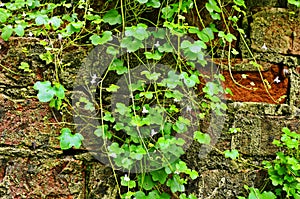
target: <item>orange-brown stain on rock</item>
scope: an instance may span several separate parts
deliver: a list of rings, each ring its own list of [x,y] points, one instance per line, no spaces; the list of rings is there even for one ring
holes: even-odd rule
[[[241,70],[237,71],[235,68],[235,64],[242,62],[240,60],[236,60],[231,63],[231,72],[232,76],[230,75],[230,71],[227,69],[220,69],[219,65],[213,69],[216,71],[220,71],[223,76],[225,77],[225,81],[222,83],[224,88],[228,88],[232,91],[233,95],[227,94],[224,98],[234,101],[243,102],[262,102],[274,104],[277,103],[285,103],[287,98],[288,92],[289,79],[283,71],[286,67],[268,63],[260,63],[262,67],[261,74],[257,71],[251,70],[246,71]],[[206,71],[210,71],[210,69],[204,68],[199,70],[202,74],[209,75]],[[202,77],[202,83],[204,83],[211,80],[205,78],[205,82]],[[226,65],[227,61],[222,61],[223,64]],[[200,93],[202,90],[201,85],[200,87]],[[220,62],[216,63],[220,65]],[[265,88],[268,87],[268,89]]]

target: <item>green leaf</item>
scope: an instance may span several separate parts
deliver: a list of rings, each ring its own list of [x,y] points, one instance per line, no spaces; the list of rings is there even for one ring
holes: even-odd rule
[[[53,100],[52,98],[49,104],[49,105],[51,108],[55,108],[55,109],[59,110],[62,104],[62,100],[59,98],[53,98]]]
[[[147,76],[145,77],[149,80],[154,80],[154,81],[158,80],[158,79],[161,74],[160,73],[156,73],[156,72],[151,73],[148,71],[142,71],[141,74]]]
[[[51,24],[54,30],[58,29],[61,25],[63,22],[59,17],[55,16],[53,17],[47,22]]]
[[[159,39],[164,39],[166,36],[166,31],[163,29],[159,29],[157,30],[152,32],[152,33],[154,37],[154,38]]]
[[[72,134],[70,129],[68,128],[65,128],[61,129],[61,135],[59,136],[60,142],[60,146],[62,150],[66,150],[72,148],[74,145],[74,148],[80,148],[81,144],[81,142],[84,138],[83,137],[80,133]]]
[[[209,145],[211,140],[210,136],[207,134],[205,134],[199,131],[195,131],[194,134],[194,139],[196,139],[199,143],[204,144],[205,144]]]
[[[285,127],[282,128],[282,133],[283,131],[286,135],[287,134],[291,132],[289,128]]]
[[[138,91],[136,90],[141,91],[143,91],[144,82],[140,80],[139,79],[136,83],[132,83],[129,85],[128,86],[129,89],[133,92],[134,91]]]
[[[135,0],[138,1],[140,4],[144,4],[148,2],[148,0]]]
[[[5,23],[7,20],[11,15],[11,14],[8,10],[1,8],[0,9],[0,21],[1,23]]]
[[[187,197],[185,193],[181,193],[183,194],[180,194],[179,199],[197,199],[197,197],[196,197],[192,194],[191,194]]]
[[[111,46],[109,46],[106,51],[106,53],[116,56],[119,52],[119,50]]]
[[[124,176],[121,176],[121,184],[122,186],[126,186],[130,189],[136,187],[136,182],[132,180],[129,179],[129,177],[127,177],[126,173],[124,178]]]
[[[151,92],[141,92],[140,95],[141,97],[144,96],[148,99],[152,99],[153,97],[153,93]]]
[[[120,87],[114,84],[112,84],[107,88],[105,89],[109,92],[117,92]]]
[[[63,87],[64,86],[58,83],[56,83],[55,82],[54,87],[55,94],[58,98],[63,99],[65,98],[65,92],[64,94],[65,88]]]
[[[103,20],[105,23],[109,23],[111,25],[120,24],[122,23],[122,19],[120,14],[119,14],[117,10],[113,9],[111,10],[110,10],[103,16]]]
[[[138,182],[139,186],[146,190],[151,190],[155,185],[155,184],[152,180],[151,176],[147,174],[145,176],[141,176],[145,174],[143,174],[142,174],[138,176]]]
[[[210,12],[210,13],[215,11],[220,13],[221,11],[221,10],[217,4],[215,0],[209,0],[209,2],[205,4],[206,9]]]
[[[36,25],[42,25],[47,24],[47,23],[49,19],[47,15],[38,15],[35,20]]]
[[[21,65],[17,68],[24,70],[26,72],[30,72],[33,70],[29,69],[29,64],[26,62],[21,62]]]
[[[131,37],[126,37],[122,39],[121,43],[121,47],[123,48],[127,48],[127,52],[134,52],[141,48],[144,48],[144,46],[142,42],[143,41],[137,40],[139,39],[135,39]]]
[[[173,194],[174,193],[178,191],[180,192],[184,192],[185,190],[185,188],[183,184],[184,184],[184,180],[183,179],[179,179],[181,178],[177,175],[173,175],[173,177],[167,181],[167,186],[169,186]]]
[[[109,65],[109,70],[115,70],[119,76],[120,75],[121,75],[128,72],[128,71],[127,67],[123,66],[124,62],[122,60],[118,59],[114,59],[110,66]]]
[[[115,120],[114,116],[113,118],[110,112],[106,112],[103,118],[104,121],[108,121],[113,123]]]
[[[233,55],[238,55],[239,53],[234,47],[231,52]]]
[[[93,35],[89,38],[91,41],[93,45],[101,45],[107,43],[107,42],[112,40],[113,39],[112,36],[112,32],[110,31],[106,31],[102,33],[102,37],[99,36],[95,34]]]
[[[226,88],[225,91],[226,94],[231,94],[229,95],[233,96],[233,94],[230,88]]]
[[[220,14],[218,13],[210,12],[211,17],[215,20],[221,20]]]
[[[161,5],[160,1],[158,0],[151,0],[146,3],[147,7],[159,8]]]
[[[71,23],[67,25],[66,29],[68,34],[71,35],[74,33],[79,33],[83,25],[83,22],[79,21],[80,22],[71,22]]]
[[[230,158],[234,160],[235,159],[239,157],[239,153],[238,150],[234,149],[234,150],[229,151],[231,150],[226,150],[224,153],[226,158]]]
[[[243,6],[242,7],[246,8],[246,6],[244,0],[234,0],[234,3],[239,6]]]
[[[300,1],[298,0],[288,0],[288,3],[294,5],[299,8],[300,6]]]
[[[197,84],[195,83],[200,83],[198,76],[197,76],[193,74],[189,77],[187,73],[186,72],[182,72],[181,75],[181,76],[184,80],[184,82],[186,85],[186,86],[190,88],[195,86]]]
[[[19,36],[21,37],[24,36],[24,30],[23,26],[19,24],[20,25],[17,25],[14,29],[15,33]]]
[[[264,199],[276,199],[277,198],[275,194],[274,193],[270,191],[268,192],[264,191],[261,195],[261,198]]]
[[[174,13],[178,12],[177,11],[175,7],[174,9],[169,5],[167,6],[162,9],[162,14],[163,12],[162,18],[167,19],[171,19],[173,17]]]
[[[52,83],[48,81],[42,82],[39,81],[35,83],[33,89],[34,87],[34,89],[39,91],[37,96],[38,96],[39,101],[44,102],[49,102],[52,98],[53,100],[53,98],[55,94],[55,90],[52,88],[51,84]]]
[[[151,191],[148,196],[149,198],[150,199],[150,198],[153,199],[161,199],[159,192],[156,190],[152,191]]]
[[[140,191],[137,191],[134,195],[136,199],[143,199],[147,198],[144,192]]]
[[[137,26],[126,27],[125,30],[125,36],[128,37],[133,37],[141,41],[147,39],[149,36],[149,32],[147,30],[147,25],[143,24],[144,23],[141,23],[137,24]]]
[[[224,38],[227,39],[225,40],[231,43],[233,40],[237,40],[237,39],[233,34],[229,33],[227,34],[226,34]]]
[[[131,109],[124,104],[122,103],[116,103],[116,107],[115,111],[121,114],[122,115],[124,115],[131,112]]]
[[[163,53],[164,52],[173,52],[174,49],[173,48],[169,43],[164,43],[163,45],[158,47],[159,52]]]
[[[178,75],[172,70],[168,72],[168,78],[163,80],[165,82],[166,82],[168,88],[173,89],[177,87],[178,85],[181,86],[182,84],[182,82],[180,80],[180,75]]]
[[[5,25],[3,29],[2,27],[2,31],[1,36],[3,40],[8,41],[9,37],[12,35],[13,31],[13,27],[10,25],[6,25],[6,27]]]
[[[79,31],[82,27],[84,24],[84,23],[80,21],[78,22],[72,22],[71,25],[75,30],[76,28],[76,31]]]
[[[53,60],[53,56],[50,51],[46,51],[48,52],[39,55],[40,58],[44,61],[46,61],[46,64],[50,64]]]
[[[149,59],[160,60],[162,56],[158,51],[155,51],[155,53],[148,52],[144,52],[144,54],[145,54],[147,59]]]
[[[213,40],[214,38],[214,34],[212,28],[207,27],[201,31],[208,36],[210,40]]]
[[[112,152],[116,154],[117,155],[118,155],[125,152],[124,149],[120,148],[118,143],[114,142],[109,146],[108,147],[109,152]]]
[[[151,171],[150,173],[152,177],[152,178],[154,181],[158,181],[162,184],[164,184],[168,176],[168,175],[165,171],[165,169],[161,169],[159,170]]]
[[[199,176],[198,172],[194,170],[189,170],[185,172],[186,174],[190,175],[191,179],[194,180]]]

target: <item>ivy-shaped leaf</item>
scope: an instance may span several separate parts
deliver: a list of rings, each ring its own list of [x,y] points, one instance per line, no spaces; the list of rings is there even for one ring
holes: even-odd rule
[[[163,53],[164,52],[173,52],[174,49],[173,48],[169,43],[164,43],[163,45],[158,47],[159,52]]]
[[[68,128],[65,128],[61,129],[61,135],[59,136],[60,142],[60,147],[62,150],[66,150],[72,148],[74,145],[74,148],[80,148],[81,144],[81,141],[84,139],[82,135],[79,133],[72,134],[70,129]]]
[[[30,72],[33,71],[29,68],[29,64],[26,62],[21,62],[21,65],[17,68],[24,70],[24,72]]]
[[[215,11],[219,13],[221,12],[221,10],[217,4],[218,3],[214,0],[209,0],[209,2],[205,4],[206,9],[210,12],[210,13]]]
[[[154,181],[158,181],[162,184],[164,184],[168,176],[168,175],[165,171],[164,169],[160,169],[160,170],[151,171],[150,173],[152,177],[152,178]]]
[[[119,50],[111,46],[110,46],[108,47],[107,48],[106,53],[116,56],[119,52]]]
[[[145,176],[141,176],[144,174],[142,174],[138,176],[138,182],[139,186],[146,190],[151,190],[155,185],[155,181],[154,183],[150,175],[146,174]]]
[[[35,20],[36,25],[42,25],[47,24],[47,23],[49,19],[47,15],[38,15]]]
[[[160,60],[162,56],[158,51],[155,51],[155,53],[148,52],[144,52],[144,54],[145,54],[147,59]]]
[[[174,175],[172,178],[167,181],[167,186],[169,186],[172,192],[173,193],[178,192],[176,191],[183,192],[185,191],[185,186],[182,184],[184,184],[184,180],[179,177],[178,175]]]
[[[234,160],[235,159],[239,157],[239,154],[238,150],[234,149],[233,150],[229,151],[231,150],[226,150],[224,153],[226,158],[230,158]]]
[[[198,141],[198,142],[202,144],[206,144],[209,145],[211,140],[210,136],[207,134],[205,134],[199,131],[195,131],[194,134],[194,139]]]
[[[127,52],[134,52],[141,48],[144,48],[144,46],[142,42],[143,41],[137,40],[139,39],[135,39],[131,37],[126,37],[122,39],[121,43],[121,47],[123,48],[127,48]]]
[[[105,89],[109,92],[117,92],[120,87],[114,84],[112,84],[107,88]]]
[[[39,55],[40,58],[44,61],[46,61],[46,64],[49,64],[53,62],[53,56],[50,51],[46,51],[48,52]]]
[[[112,40],[113,39],[112,36],[112,32],[110,31],[106,31],[102,33],[102,37],[99,37],[101,36],[95,34],[93,35],[89,38],[91,41],[93,45],[101,45],[106,43]]]
[[[122,60],[118,59],[114,59],[110,66],[109,65],[109,70],[115,70],[119,76],[120,75],[121,75],[128,72],[128,71],[127,67],[123,66],[124,62]]]
[[[52,98],[53,100],[53,98],[55,94],[55,92],[52,86],[51,87],[51,82],[49,81],[41,82],[39,81],[35,83],[33,89],[34,87],[34,89],[39,91],[37,96],[38,96],[39,101],[44,102],[49,102]]]
[[[148,2],[148,0],[135,0],[138,1],[140,4],[144,4]]]
[[[137,24],[137,26],[126,27],[125,30],[125,36],[130,36],[142,41],[143,40],[147,39],[149,36],[149,32],[147,30],[147,25],[143,24],[144,23],[141,23]]]
[[[20,25],[17,25],[14,29],[15,33],[19,36],[21,37],[24,36],[24,27],[23,26],[19,24]]]
[[[246,8],[246,6],[244,0],[234,0],[234,3],[239,6]],[[300,7],[300,3],[299,1],[299,5]]]
[[[9,38],[12,34],[14,29],[13,28],[11,25],[6,25],[6,27],[5,25],[3,29],[2,27],[2,31],[1,36],[3,40],[8,41]]]
[[[120,14],[119,14],[117,10],[113,9],[111,10],[110,10],[103,16],[103,20],[105,23],[109,23],[109,25],[121,24],[122,22],[122,18]]]
[[[5,23],[7,20],[11,15],[11,14],[8,10],[1,8],[0,9],[0,21],[1,23]]]
[[[136,182],[132,180],[130,180],[130,178],[125,175],[126,176],[121,176],[121,184],[122,186],[126,186],[130,189],[136,187]]]
[[[166,31],[163,29],[160,29],[153,31],[152,34],[154,37],[154,38],[159,39],[164,39],[166,36]]]
[[[141,74],[147,76],[145,77],[149,80],[154,80],[154,81],[158,80],[158,79],[161,74],[160,73],[156,73],[156,72],[151,73],[148,71],[142,71]]]
[[[66,29],[68,34],[70,35],[74,33],[79,33],[83,25],[83,22],[79,21],[80,22],[71,22],[71,23],[67,25]]]
[[[151,0],[146,3],[147,7],[159,8],[161,5],[160,1],[158,0]]]
[[[60,27],[63,22],[59,17],[55,16],[53,17],[47,22],[51,24],[54,30],[56,30]]]
[[[63,87],[64,86],[58,83],[55,83],[53,88],[55,92],[55,94],[58,98],[63,99],[65,98],[65,88]]]

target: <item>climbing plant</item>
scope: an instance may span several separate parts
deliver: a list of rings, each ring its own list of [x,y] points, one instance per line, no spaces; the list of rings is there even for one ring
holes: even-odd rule
[[[194,141],[204,145],[210,145],[211,139],[209,134],[201,132],[200,121],[209,118],[211,114],[222,115],[228,108],[222,97],[233,93],[227,88],[223,88],[222,82],[226,81],[223,75],[214,71],[214,59],[221,54],[221,58],[227,57],[230,71],[230,60],[232,56],[238,56],[239,51],[231,44],[237,40],[237,35],[245,35],[244,30],[239,28],[238,22],[245,14],[244,10],[246,6],[244,0],[234,0],[226,3],[219,0],[208,0],[201,11],[196,0],[165,1],[159,0],[136,0],[104,1],[100,6],[84,0],[62,1],[58,3],[35,0],[18,0],[0,4],[1,38],[7,41],[13,36],[41,37],[40,44],[44,47],[44,51],[39,57],[48,65],[54,65],[55,80],[37,81],[33,88],[38,91],[37,98],[42,102],[49,102],[50,106],[67,114],[69,109],[73,109],[73,114],[86,122],[82,128],[91,127],[92,133],[102,144],[101,148],[114,172],[120,197],[141,199],[148,198],[166,198],[195,199],[194,194],[187,194],[185,185],[198,177],[197,171],[190,169],[181,157],[184,153],[185,146]],[[76,95],[65,89],[60,80],[60,72],[69,65],[62,63],[62,56],[65,49],[73,45],[83,45],[91,48],[104,49],[105,55],[101,59],[111,58],[106,69],[100,72],[88,73],[89,81],[82,83],[87,92],[71,104],[65,92]],[[81,131],[75,133],[75,129],[64,125],[59,136],[61,149],[80,148],[86,138]],[[196,18],[201,23],[199,27],[187,23],[186,17],[192,9],[196,11]],[[239,158],[238,150],[227,150],[221,154],[234,160]],[[278,178],[275,166],[266,162],[266,166],[270,171],[273,179]],[[202,74],[198,68],[209,66],[209,74]],[[207,12],[211,23],[206,23],[201,16]],[[27,62],[19,66],[25,71],[30,70]],[[293,191],[287,191],[289,195],[297,194],[298,188],[293,187]],[[123,90],[127,96],[127,101],[120,100]],[[289,178],[285,184],[289,185],[298,179]],[[252,194],[257,192],[256,188],[248,188]],[[97,121],[98,126],[88,122],[92,120]],[[252,64],[260,69],[254,58]],[[123,171],[122,175],[117,175],[115,170]],[[194,95],[200,91],[202,97]],[[150,11],[151,18],[145,18]],[[232,133],[240,129],[231,129]],[[287,166],[286,173],[291,172]],[[283,162],[273,162],[278,165]],[[268,192],[260,195],[270,195]]]

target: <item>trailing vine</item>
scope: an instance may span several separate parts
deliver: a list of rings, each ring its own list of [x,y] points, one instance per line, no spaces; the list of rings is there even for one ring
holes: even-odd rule
[[[238,50],[233,47],[232,43],[237,40],[237,34],[244,35],[244,30],[238,27],[238,22],[245,14],[245,0],[230,0],[231,10],[227,9],[225,3],[220,0],[208,0],[200,11],[196,0],[163,1],[157,0],[122,0],[114,2],[109,1],[103,2],[100,9],[89,2],[83,0],[55,3],[48,3],[37,0],[17,0],[13,2],[0,4],[1,39],[8,41],[11,36],[34,36],[39,38],[46,51],[39,56],[48,65],[54,65],[54,81],[36,82],[33,88],[38,91],[37,97],[42,102],[49,102],[50,107],[67,112],[72,109],[74,117],[78,117],[83,124],[76,123],[78,131],[74,134],[67,126],[61,129],[60,142],[61,149],[80,148],[82,144],[86,147],[88,138],[83,135],[85,131],[92,129],[92,135],[104,145],[96,149],[102,152],[113,169],[120,198],[165,198],[196,199],[193,194],[187,195],[185,185],[198,177],[197,171],[190,169],[181,158],[187,145],[194,141],[204,145],[211,145],[211,138],[209,134],[201,132],[200,122],[213,114],[220,116],[228,109],[223,97],[227,94],[232,94],[229,88],[223,88],[222,84],[225,80],[223,75],[214,71],[214,61],[219,47],[222,52],[221,58],[227,57],[230,76],[237,85],[250,90],[233,79],[231,68],[231,58],[239,54]],[[102,50],[107,56],[101,58],[109,60],[107,68],[80,74],[89,80],[81,84],[85,92],[76,98],[76,94],[66,90],[60,82],[60,72],[69,65],[63,65],[61,58],[64,50],[70,46],[85,46]],[[299,195],[299,187],[288,186],[298,180],[291,177],[285,182],[276,182],[275,168],[271,162],[265,162],[273,183],[288,185],[287,196]],[[186,22],[186,15],[192,9],[196,10],[197,16],[202,27],[192,26]],[[259,65],[254,58],[252,63],[258,70],[265,88],[271,98],[278,103],[268,92],[268,85],[264,80]],[[239,159],[238,150],[219,152],[234,160]],[[206,25],[201,14],[204,9],[208,12],[213,23]],[[201,73],[198,69],[207,65],[211,66],[211,77]],[[30,73],[29,63],[22,62],[19,68]],[[72,104],[66,96],[65,91],[74,94],[76,100]],[[282,162],[274,161],[274,164],[286,164],[286,157],[282,154],[277,154]],[[154,19],[144,18],[148,11],[154,13]],[[201,97],[195,95],[200,87],[203,94]],[[225,27],[220,31],[216,23],[222,23]],[[285,133],[292,137],[296,136],[285,129]],[[248,188],[252,194],[258,190],[254,188]],[[123,101],[120,92],[126,95],[127,99]],[[116,170],[124,171],[121,176],[116,174]],[[293,4],[299,6],[297,1],[288,1]],[[229,131],[235,132],[240,130],[233,128]],[[276,142],[280,147],[285,144]],[[291,167],[287,166],[287,175]],[[295,168],[295,162],[291,162]],[[196,38],[195,42],[191,37]]]

